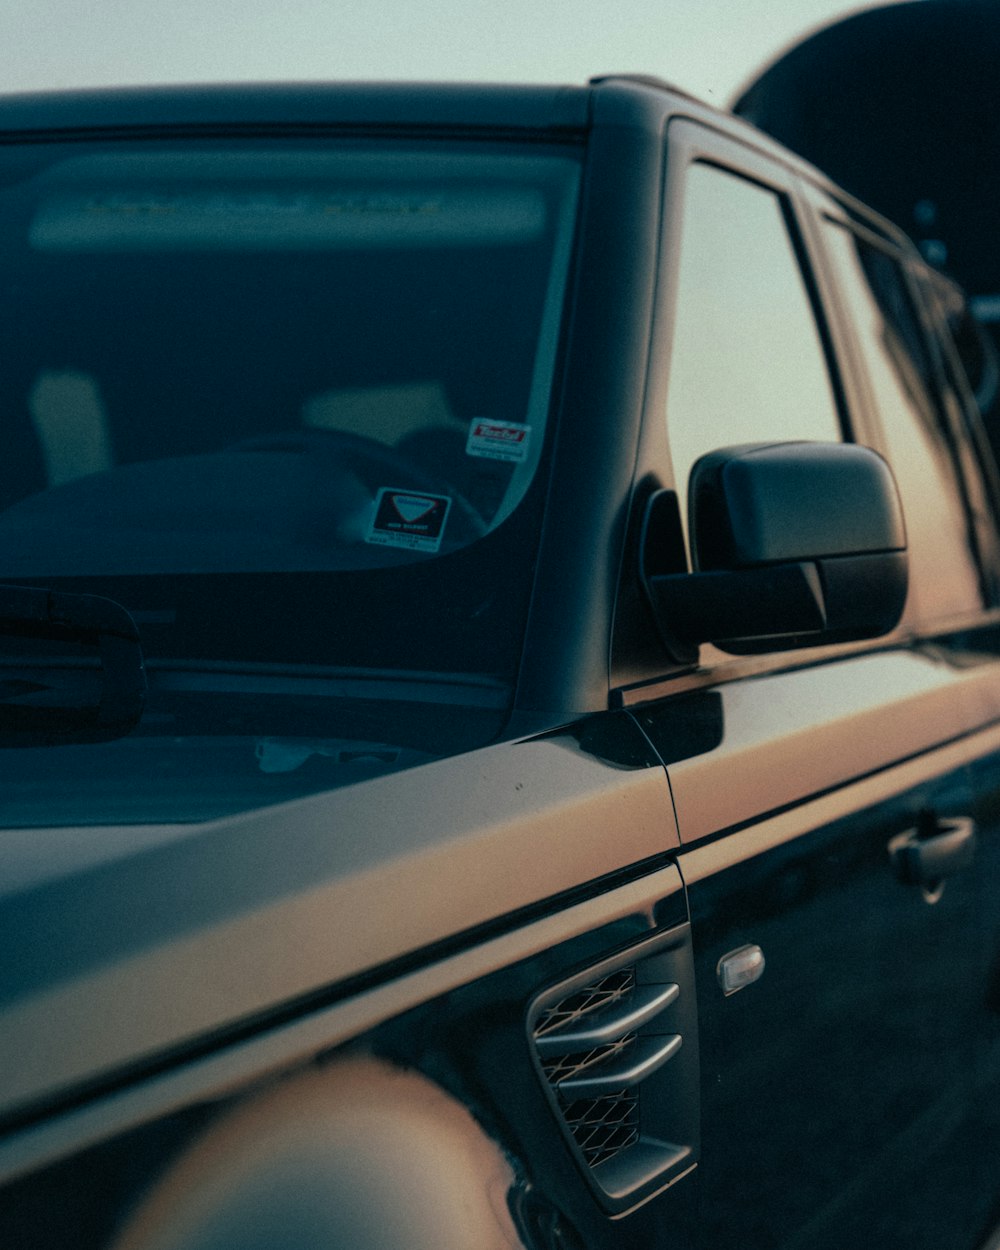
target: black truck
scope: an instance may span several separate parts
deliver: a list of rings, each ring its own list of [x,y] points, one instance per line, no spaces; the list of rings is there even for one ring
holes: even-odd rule
[[[963,297],[898,230],[758,131],[652,79],[613,75],[579,87],[320,85],[135,90],[0,98],[0,1160],[0,1244],[7,1250],[830,1250],[850,1245],[981,1250],[1000,1222],[1000,493],[973,391],[949,329]]]

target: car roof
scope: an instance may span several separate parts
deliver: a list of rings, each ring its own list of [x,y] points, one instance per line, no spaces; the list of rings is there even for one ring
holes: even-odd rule
[[[583,130],[588,124],[590,88],[583,86],[546,86],[483,84],[360,83],[261,83],[110,88],[0,95],[0,132],[71,131],[117,128],[199,125],[338,126],[490,128],[508,130]]]
[[[647,75],[624,73],[595,76],[586,84],[568,85],[390,82],[321,82],[138,86],[0,95],[0,139],[100,137],[184,131],[206,133],[259,127],[269,134],[329,129],[344,133],[412,133],[422,131],[471,136],[479,132],[533,140],[581,139],[589,129],[606,125],[641,129],[660,136],[670,116],[685,116],[757,148],[821,185],[886,238],[899,234],[888,223],[836,187],[822,173],[746,121],[703,102],[663,80]]]

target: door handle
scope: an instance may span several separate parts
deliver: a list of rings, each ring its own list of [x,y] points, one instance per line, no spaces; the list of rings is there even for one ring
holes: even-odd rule
[[[899,834],[890,840],[888,847],[890,859],[896,876],[902,883],[921,886],[932,892],[940,889],[943,880],[969,866],[974,858],[976,846],[975,821],[966,817],[951,817],[939,818],[933,813],[924,813],[916,827]]]

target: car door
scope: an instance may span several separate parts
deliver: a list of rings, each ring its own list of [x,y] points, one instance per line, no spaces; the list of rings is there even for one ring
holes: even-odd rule
[[[977,939],[981,899],[975,863],[970,765],[985,749],[977,707],[984,681],[981,668],[966,664],[954,621],[983,613],[981,582],[945,437],[907,334],[915,325],[902,278],[889,299],[867,290],[865,322],[849,340],[846,323],[862,316],[855,306],[841,320],[824,312],[834,288],[812,269],[807,210],[781,169],[683,121],[671,127],[667,201],[683,208],[671,214],[665,255],[673,258],[671,350],[666,419],[678,493],[683,502],[688,472],[698,456],[725,445],[850,437],[905,460],[902,438],[914,441],[918,463],[897,469],[909,537],[910,589],[902,625],[891,637],[860,645],[740,657],[703,645],[697,667],[664,698],[632,692],[633,712],[667,764],[682,844],[679,862],[691,908],[699,1014],[702,1144],[699,1172],[699,1245],[726,1248],[974,1246],[989,1203],[971,1179],[977,1142],[970,1124],[971,1071],[983,989],[980,968],[967,955]],[[679,761],[673,747],[695,700],[715,702],[718,745]],[[878,415],[884,405],[913,427],[890,444]]]
[[[997,446],[993,353],[974,323],[958,290],[948,288],[934,271],[916,274],[941,358],[945,399],[968,482],[973,533],[981,551],[992,604],[997,600],[997,579],[1000,575],[996,524],[1000,487],[993,449]],[[982,882],[983,916],[977,947],[966,953],[966,960],[977,964],[981,990],[977,1017],[972,1124],[982,1144],[968,1172],[977,1192],[990,1207],[990,1229],[1000,1226],[1000,1199],[994,1146],[1000,1135],[1000,1107],[995,1093],[1000,1086],[1000,906],[1000,753],[983,750],[972,764],[973,813],[977,831],[977,871]],[[979,715],[987,725],[1000,719],[1000,638],[995,612],[982,615],[965,637],[965,662],[981,669]]]
[[[848,223],[828,202],[819,201],[821,229],[833,255],[839,289],[852,310],[851,322],[880,424],[882,445],[895,464],[902,489],[912,497],[914,549],[924,559],[922,616],[940,620],[937,630],[926,629],[923,643],[954,667],[966,669],[975,731],[968,744],[971,795],[968,810],[977,831],[975,870],[980,896],[979,924],[955,969],[965,969],[970,987],[965,1016],[975,1050],[970,1076],[972,1104],[953,1186],[980,1222],[980,1237],[995,1237],[1000,1210],[1000,1192],[994,1160],[999,1121],[995,1108],[1000,1070],[997,1045],[1000,1004],[997,992],[1000,946],[996,902],[1000,888],[1000,824],[997,817],[1000,782],[995,728],[1000,708],[997,631],[996,471],[960,361],[937,302],[929,297],[931,282],[915,257],[894,257],[857,222]],[[949,525],[924,501],[964,498],[967,547],[978,551],[987,610],[946,619],[959,606],[938,592],[942,569],[950,566],[954,553],[939,545],[941,532],[957,534],[961,519],[955,512]],[[886,367],[890,358],[902,354],[908,363],[906,402],[894,394],[901,371]],[[953,454],[942,454],[942,432]],[[921,318],[931,335],[921,334]]]

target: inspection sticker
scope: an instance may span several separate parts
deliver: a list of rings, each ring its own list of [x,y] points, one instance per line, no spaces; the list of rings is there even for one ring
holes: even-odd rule
[[[407,548],[413,550],[435,552],[439,550],[451,502],[449,497],[414,493],[393,488],[381,488],[377,497],[374,516],[366,538],[368,543]]]
[[[465,452],[469,455],[510,462],[521,462],[526,458],[531,427],[526,425],[480,418],[471,421]]]

